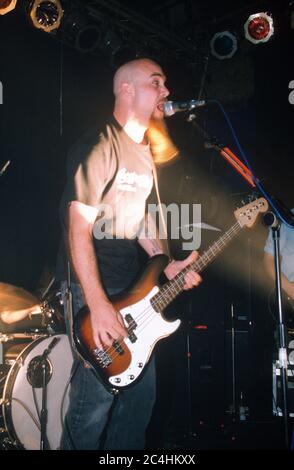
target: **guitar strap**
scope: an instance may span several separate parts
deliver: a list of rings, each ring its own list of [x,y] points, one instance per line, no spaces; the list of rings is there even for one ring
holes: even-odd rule
[[[157,199],[159,210],[160,217],[162,225],[164,232],[164,240],[162,240],[165,250],[164,250],[167,255],[168,255],[170,262],[172,259],[169,245],[166,221],[163,214],[162,205],[160,197],[158,182],[158,178],[156,166],[152,157],[152,168],[154,180],[154,184],[156,192]]]
[[[67,314],[69,331],[68,332],[69,337],[71,346],[74,351],[76,351],[75,344],[73,338],[73,299],[71,285],[71,269],[69,260],[67,260],[67,272],[66,293],[66,310]]]

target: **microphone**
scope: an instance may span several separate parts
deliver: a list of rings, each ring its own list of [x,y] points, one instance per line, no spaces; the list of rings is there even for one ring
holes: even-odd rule
[[[43,371],[45,371],[45,381],[47,385],[51,379],[53,371],[52,365],[48,358],[49,355],[52,350],[57,344],[60,340],[60,337],[55,337],[50,343],[48,347],[43,351],[42,355],[38,355],[31,359],[28,365],[27,370],[27,379],[31,386],[35,388],[39,388],[43,387]]]
[[[166,101],[163,106],[163,110],[166,117],[172,116],[173,115],[178,112],[186,111],[188,110],[189,111],[195,108],[200,107],[206,105],[206,101],[202,100],[197,100],[191,99],[193,100],[181,101]]]

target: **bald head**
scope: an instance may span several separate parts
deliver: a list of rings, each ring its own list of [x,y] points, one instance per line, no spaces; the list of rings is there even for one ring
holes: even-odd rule
[[[130,124],[139,123],[142,128],[148,129],[151,116],[157,119],[163,119],[164,115],[163,110],[163,104],[169,92],[165,85],[166,78],[160,66],[155,62],[149,59],[144,58],[131,61],[125,64],[118,69],[114,77],[114,90],[115,100],[113,113],[118,122],[125,128],[126,123]]]
[[[119,68],[116,72],[114,76],[113,83],[113,91],[116,98],[117,98],[122,90],[123,84],[128,83],[133,83],[136,79],[136,75],[141,71],[145,69],[152,64],[158,67],[160,66],[156,62],[149,59],[137,59],[126,63]]]

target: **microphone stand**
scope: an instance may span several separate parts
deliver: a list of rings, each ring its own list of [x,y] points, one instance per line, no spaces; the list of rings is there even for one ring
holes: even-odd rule
[[[47,437],[46,433],[47,429],[47,419],[48,415],[47,404],[47,385],[51,377],[47,380],[46,372],[47,358],[51,351],[56,345],[59,342],[60,338],[54,338],[49,345],[47,349],[45,349],[41,357],[40,362],[42,373],[42,406],[40,416],[40,425],[41,429],[40,436],[40,450],[45,450],[47,441]]]
[[[289,440],[288,417],[288,389],[287,387],[288,361],[285,336],[285,329],[282,305],[281,273],[280,260],[280,221],[274,221],[271,227],[272,236],[274,244],[275,275],[275,287],[278,309],[279,325],[279,360],[278,362],[280,370],[280,374],[282,385],[282,395],[284,423],[285,440],[286,448],[289,449]]]
[[[47,404],[47,390],[46,369],[48,352],[45,350],[42,355],[41,363],[42,377],[42,406],[40,416],[40,450],[45,450],[45,448],[47,440],[46,432],[47,428],[47,419],[48,415]]]
[[[47,406],[47,385],[51,378],[53,373],[51,364],[48,359],[47,359],[52,350],[57,344],[61,338],[55,337],[51,342],[47,348],[43,351],[42,355],[35,356],[30,362],[27,369],[27,379],[30,384],[33,388],[42,388],[42,399],[40,417],[40,450],[45,450],[46,446],[50,449],[48,441],[46,434],[48,413]]]
[[[279,245],[280,233],[280,217],[276,208],[278,207],[287,223],[294,228],[294,220],[293,215],[289,209],[276,198],[267,196],[264,192],[259,180],[254,176],[249,168],[227,147],[221,145],[206,132],[195,120],[196,116],[192,111],[188,117],[187,121],[193,124],[205,140],[204,146],[207,148],[212,148],[218,151],[221,156],[235,169],[252,188],[262,189],[263,196],[265,197],[275,213],[270,211],[264,215],[264,220],[265,224],[272,227],[272,234],[274,243],[275,277],[276,295],[278,302],[279,326],[279,364],[282,384],[283,412],[285,440],[286,449],[289,449],[289,426],[287,384],[287,371],[288,361],[286,345],[284,319],[282,306],[280,256],[280,249]],[[267,221],[273,216],[274,220],[270,225]]]

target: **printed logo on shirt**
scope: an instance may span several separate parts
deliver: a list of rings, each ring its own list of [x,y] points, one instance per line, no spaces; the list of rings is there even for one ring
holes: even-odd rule
[[[126,168],[122,168],[117,174],[116,181],[117,188],[123,191],[135,192],[137,191],[137,187],[146,189],[150,189],[152,185],[152,177],[145,174],[138,174],[135,172],[129,172]]]

